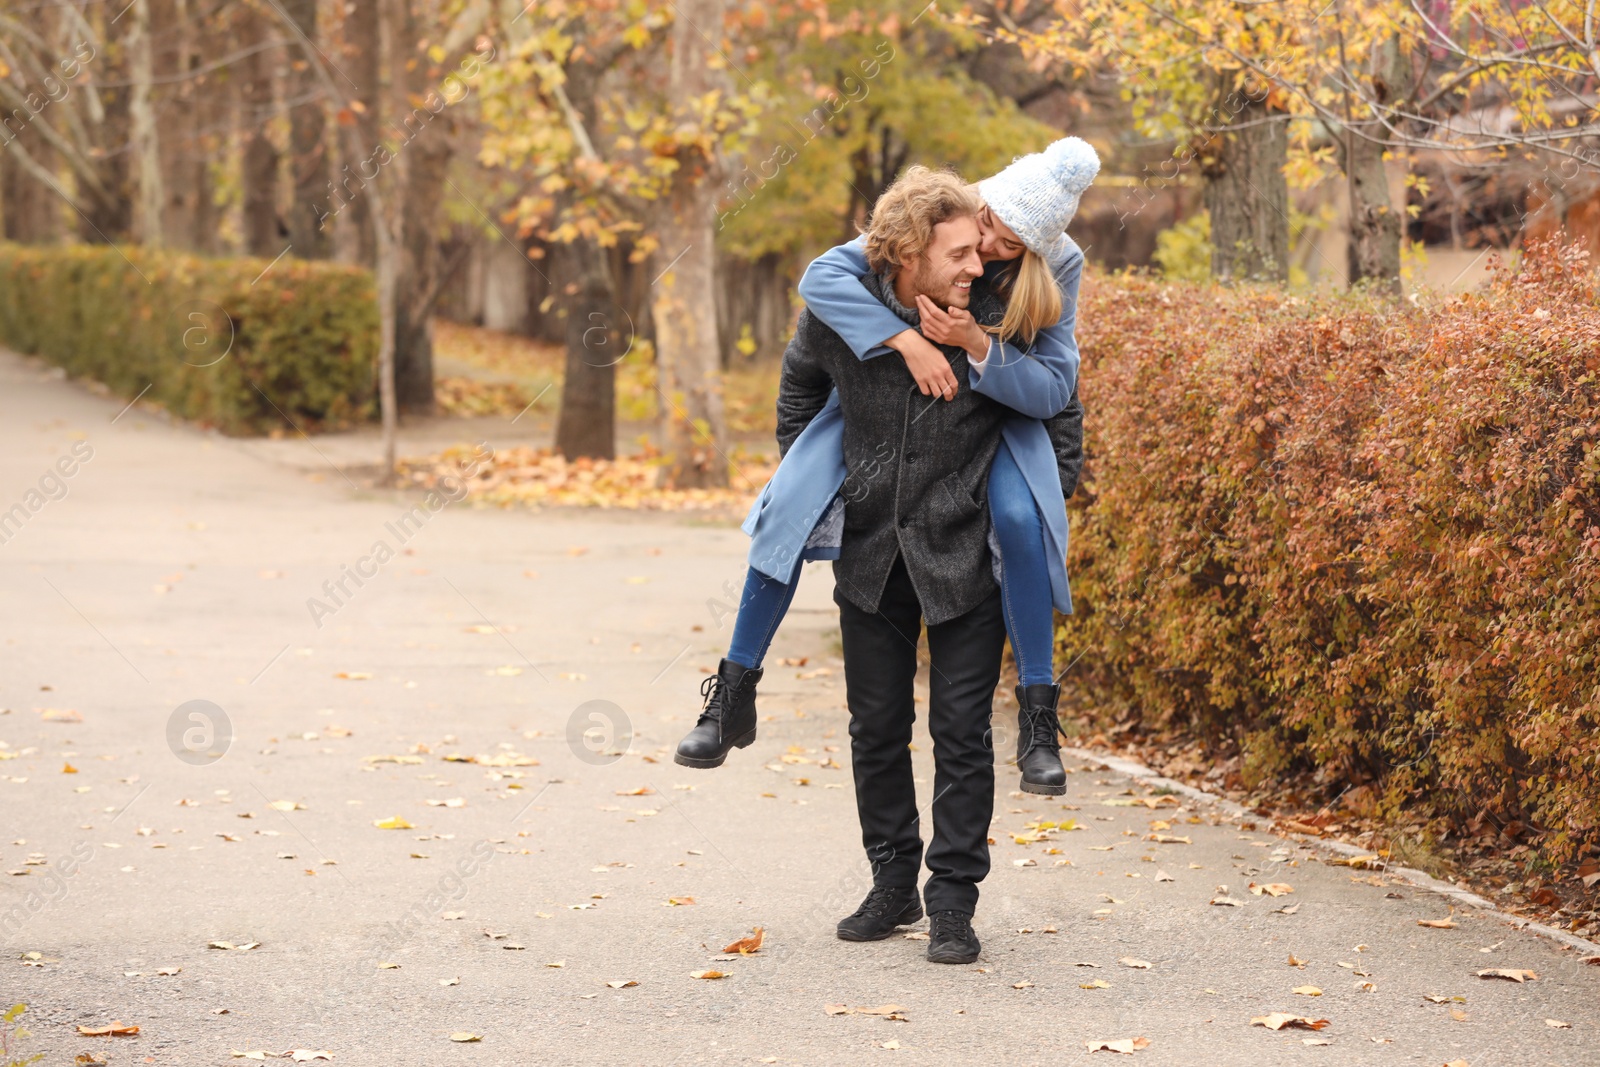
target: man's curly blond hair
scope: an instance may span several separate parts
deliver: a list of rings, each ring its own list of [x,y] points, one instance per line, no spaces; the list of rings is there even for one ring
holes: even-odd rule
[[[897,270],[921,257],[930,243],[936,226],[955,218],[977,215],[983,204],[975,190],[952,170],[933,170],[923,165],[913,165],[882,194],[875,207],[865,237],[865,249],[869,264],[876,273]]]

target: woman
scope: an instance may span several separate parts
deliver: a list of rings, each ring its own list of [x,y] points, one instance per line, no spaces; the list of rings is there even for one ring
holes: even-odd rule
[[[812,263],[799,287],[810,309],[864,360],[898,350],[922,393],[949,400],[960,388],[947,358],[932,342],[968,348],[972,389],[1016,410],[991,470],[987,493],[1006,624],[1019,670],[1019,738],[1017,758],[1024,791],[1058,796],[1066,791],[1057,738],[1059,688],[1053,681],[1053,609],[1072,612],[1065,571],[1066,529],[1065,496],[1054,448],[1042,422],[1076,403],[1075,306],[1083,256],[1063,231],[1099,167],[1094,150],[1078,138],[1066,138],[979,183],[981,246],[986,275],[1008,303],[1002,323],[988,337],[964,310],[944,311],[919,297],[920,332],[878,302],[860,283],[869,268],[860,242],[838,246]],[[690,767],[719,767],[731,747],[746,747],[756,736],[755,689],[766,650],[793,597],[801,563],[807,559],[836,558],[845,500],[862,489],[844,472],[837,395],[791,446],[743,526],[753,537],[747,579],[727,658],[701,688],[705,706],[696,727],[680,743],[675,761]]]

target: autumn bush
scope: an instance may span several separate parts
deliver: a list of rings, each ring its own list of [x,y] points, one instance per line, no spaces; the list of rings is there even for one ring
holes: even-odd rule
[[[119,396],[156,401],[174,414],[236,434],[341,426],[373,416],[375,408],[375,367],[378,332],[375,290],[369,273],[349,266],[297,260],[210,259],[146,249],[103,246],[26,246],[0,243],[0,343],[59,365],[73,375],[99,380]]]
[[[1212,753],[1239,755],[1246,786],[1313,779],[1329,800],[1351,790],[1376,814],[1421,813],[1444,826],[1485,820],[1562,862],[1600,838],[1600,288],[1581,254],[1552,245],[1531,246],[1515,270],[1501,269],[1484,291],[1396,304],[1360,294],[1308,297],[1255,288],[1224,289],[1126,276],[1086,286],[1080,311],[1088,464],[1072,509],[1070,561],[1077,612],[1060,630],[1080,716],[1099,726],[1204,738]]]

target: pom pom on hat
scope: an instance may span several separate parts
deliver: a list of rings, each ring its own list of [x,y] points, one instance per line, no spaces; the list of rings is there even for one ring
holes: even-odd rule
[[[1065,247],[1061,237],[1076,212],[1081,196],[1097,175],[1101,164],[1094,149],[1079,137],[1059,139],[1041,152],[1019,157],[997,175],[978,182],[979,192],[989,207],[1013,231],[1027,248],[1051,261]]]

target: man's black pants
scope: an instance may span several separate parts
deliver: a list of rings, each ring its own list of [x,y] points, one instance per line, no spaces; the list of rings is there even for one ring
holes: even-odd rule
[[[875,886],[916,887],[924,857],[910,749],[915,713],[912,692],[923,609],[902,560],[896,559],[875,615],[834,594],[839,606],[858,814]],[[931,659],[929,721],[934,750],[933,838],[926,852],[930,876],[923,895],[926,911],[951,910],[974,914],[980,882],[989,872],[988,832],[993,807],[994,765],[989,729],[1005,634],[999,589],[977,607],[956,619],[927,628]]]

